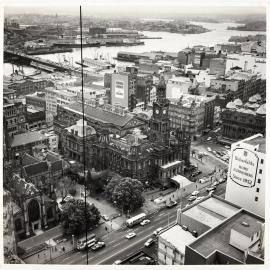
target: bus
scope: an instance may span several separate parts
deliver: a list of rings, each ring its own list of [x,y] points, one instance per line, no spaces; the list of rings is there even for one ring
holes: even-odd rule
[[[135,216],[127,220],[126,221],[127,226],[130,227],[134,226],[134,225],[138,224],[146,218],[146,214],[145,213],[141,213],[141,214]]]
[[[86,249],[86,248],[89,243],[90,242],[94,241],[92,240],[95,239],[96,235],[92,233],[92,234],[87,235],[87,243],[86,240],[85,236],[81,238],[77,241],[77,248],[78,250],[82,250]]]

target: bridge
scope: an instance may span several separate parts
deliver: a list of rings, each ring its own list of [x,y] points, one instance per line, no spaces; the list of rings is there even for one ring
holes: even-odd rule
[[[15,62],[19,62],[27,65],[36,67],[37,68],[42,69],[48,72],[55,72],[53,71],[66,72],[73,74],[80,75],[81,73],[81,68],[79,67],[74,67],[66,64],[60,63],[55,62],[50,60],[44,59],[37,56],[28,55],[24,53],[18,51],[5,49],[4,52],[4,60],[8,60],[9,59]],[[98,78],[102,78],[103,76],[102,75],[97,73],[84,70],[84,76],[90,76]]]

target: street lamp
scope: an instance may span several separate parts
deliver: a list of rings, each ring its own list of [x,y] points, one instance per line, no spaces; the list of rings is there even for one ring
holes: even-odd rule
[[[75,243],[74,239],[74,235],[72,233],[72,241],[73,249],[75,249],[74,245]]]

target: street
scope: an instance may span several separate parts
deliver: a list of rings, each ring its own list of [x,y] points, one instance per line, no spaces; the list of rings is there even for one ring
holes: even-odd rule
[[[170,209],[166,208],[163,209],[148,219],[152,222],[144,226],[137,225],[131,229],[127,228],[123,230],[114,231],[101,238],[106,243],[106,247],[95,252],[91,251],[88,252],[88,264],[113,264],[114,261],[118,260],[122,260],[142,248],[143,248],[146,253],[153,257],[157,256],[155,255],[156,251],[154,247],[149,248],[145,248],[144,244],[147,240],[147,239],[151,238],[153,233],[157,228],[162,227],[164,228],[176,222],[177,210],[179,207]],[[55,264],[86,264],[86,259],[87,255],[85,252],[76,251],[73,253],[66,254],[58,258],[51,263]],[[225,183],[219,184],[214,194],[219,195],[225,194],[226,181]],[[124,237],[129,231],[134,231],[137,236],[129,240]],[[186,205],[188,196],[182,199],[182,208]],[[204,196],[208,194],[205,190],[201,192],[199,196]]]

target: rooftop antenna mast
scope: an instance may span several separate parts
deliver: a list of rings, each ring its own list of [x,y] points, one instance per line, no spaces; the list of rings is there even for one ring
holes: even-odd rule
[[[87,212],[87,208],[86,193],[87,195],[86,189],[87,185],[86,180],[86,171],[85,173],[86,168],[85,149],[86,132],[85,131],[85,122],[84,103],[84,90],[83,88],[84,84],[84,80],[83,65],[81,65],[81,78],[82,94],[81,99],[82,103],[82,107],[83,127],[83,165],[84,171],[83,169],[84,179],[84,204],[85,224],[85,234],[86,244],[87,242],[88,231]],[[80,8],[80,35],[81,59],[81,63],[83,63],[83,45],[82,38],[83,40],[82,33],[82,14],[81,5]],[[88,266],[88,248],[87,246],[86,253],[86,263]]]

